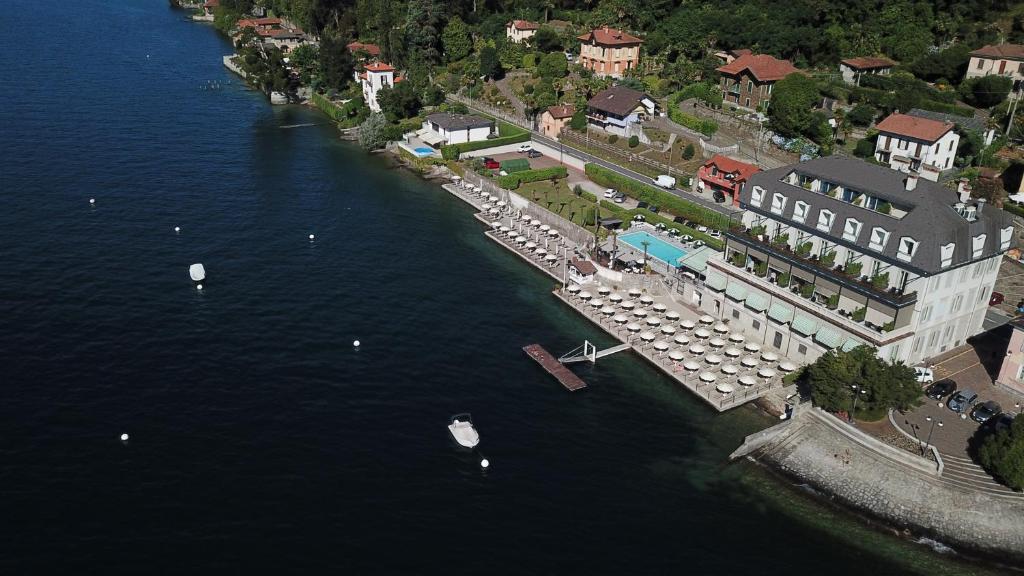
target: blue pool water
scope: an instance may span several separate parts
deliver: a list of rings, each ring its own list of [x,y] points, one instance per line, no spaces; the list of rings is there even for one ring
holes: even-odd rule
[[[686,255],[687,252],[673,245],[668,243],[649,233],[640,231],[642,232],[633,232],[620,236],[619,240],[631,246],[641,252],[645,251],[642,242],[646,241],[649,243],[647,249],[647,254],[651,257],[658,259],[674,267],[678,265],[678,259]]]
[[[420,157],[426,157],[432,155],[434,151],[432,148],[426,147],[419,147],[414,149],[415,153]]]

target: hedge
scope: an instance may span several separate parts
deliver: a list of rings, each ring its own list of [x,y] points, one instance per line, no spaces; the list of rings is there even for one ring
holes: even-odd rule
[[[518,188],[520,184],[525,183],[564,178],[568,176],[567,170],[565,166],[556,166],[551,168],[531,170],[516,172],[498,178],[498,184],[503,188],[510,189],[514,189]]]
[[[724,247],[723,240],[714,238],[706,234],[687,227],[661,215],[653,213],[646,209],[627,209],[603,199],[599,204],[603,214],[606,210],[622,220],[624,224],[631,222],[633,217],[638,214],[642,214],[647,222],[652,224],[663,223],[669,228],[676,229],[682,235],[688,235],[701,240],[708,246],[715,250],[722,251]]]
[[[324,95],[314,92],[311,99],[315,106],[332,119],[339,122],[346,120],[352,116],[360,108],[364,106],[363,98],[359,97],[355,98],[343,105],[339,105],[326,98]]]
[[[713,136],[718,129],[718,124],[711,120],[704,120],[692,115],[682,112],[679,106],[680,102],[688,97],[687,91],[683,90],[673,95],[669,99],[668,113],[671,120],[679,124],[696,131],[709,137]]]
[[[1017,216],[1024,217],[1024,207],[1014,204],[1009,203],[1011,202],[1007,202],[1003,204],[1002,209],[1008,212]]]
[[[681,198],[673,194],[619,174],[596,164],[588,163],[585,167],[585,173],[592,181],[604,187],[614,188],[621,192],[639,200],[645,201],[677,216],[681,216],[689,220],[720,230],[728,230],[731,221],[727,216]]]
[[[447,160],[457,160],[461,153],[529,141],[531,137],[530,132],[507,123],[501,121],[497,121],[497,125],[499,137],[487,140],[463,143],[451,145],[446,145],[441,147],[442,157]]]

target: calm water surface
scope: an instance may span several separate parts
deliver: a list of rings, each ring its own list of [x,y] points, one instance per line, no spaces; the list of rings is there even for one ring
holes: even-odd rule
[[[323,573],[427,574],[485,570],[493,574],[876,574],[970,572],[920,546],[883,535],[795,493],[751,465],[725,465],[725,455],[765,421],[750,409],[716,415],[636,358],[619,354],[583,372],[592,388],[570,396],[526,359],[520,347],[535,341],[561,353],[588,339],[606,344],[609,340],[546,293],[552,282],[486,240],[466,207],[439,189],[342,143],[320,114],[298,107],[271,108],[262,96],[243,89],[219,62],[231,46],[208,26],[187,22],[163,0],[14,0],[5,4],[5,30],[0,39],[0,322],[0,486],[4,501],[0,545],[0,573]],[[444,427],[448,415],[471,410],[483,435],[481,453],[456,450]],[[202,294],[193,289],[186,268],[203,261],[210,277]],[[486,474],[476,464],[483,454],[494,463]]]

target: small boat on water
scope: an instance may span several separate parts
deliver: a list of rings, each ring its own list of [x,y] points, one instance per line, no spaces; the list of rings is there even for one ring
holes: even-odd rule
[[[206,276],[204,267],[202,263],[197,263],[191,265],[189,269],[190,278],[195,282],[202,282]]]
[[[462,446],[469,448],[473,448],[479,444],[480,440],[479,434],[473,425],[470,413],[462,413],[452,417],[448,428],[454,439]]]

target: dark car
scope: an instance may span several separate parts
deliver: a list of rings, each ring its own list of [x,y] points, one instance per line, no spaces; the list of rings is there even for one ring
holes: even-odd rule
[[[1003,293],[992,291],[989,302],[989,306],[995,306],[1003,303],[1005,297]]]
[[[684,225],[692,229],[696,229],[699,225],[695,222],[691,221],[687,221]]]
[[[926,393],[929,398],[936,400],[940,400],[956,391],[957,387],[956,383],[952,380],[948,379],[944,379],[934,383],[928,388]]]
[[[980,423],[983,423],[1001,413],[1001,406],[994,401],[990,400],[979,404],[971,411],[971,418]]]
[[[676,216],[673,218],[673,222],[686,225],[685,224],[688,220],[685,218],[681,216]]]
[[[531,150],[527,152],[528,159],[529,158],[538,158],[542,156],[542,155],[543,154],[536,150],[532,149]]]
[[[716,203],[723,203],[725,200],[725,194],[721,191],[717,190],[713,192],[713,198]]]
[[[658,213],[659,211],[659,207],[655,205],[651,205],[648,209],[653,213]]]
[[[648,202],[643,201],[639,201],[636,208],[641,209],[648,208],[649,204]]]
[[[483,158],[484,166],[489,169],[500,169],[500,163],[492,158],[486,157]]]
[[[616,203],[620,203],[618,204],[624,203],[625,199],[625,195],[621,193],[617,193],[613,198],[613,202]]]
[[[973,405],[976,400],[978,395],[969,389],[965,389],[952,395],[947,402],[948,408],[959,414],[966,413]]]

